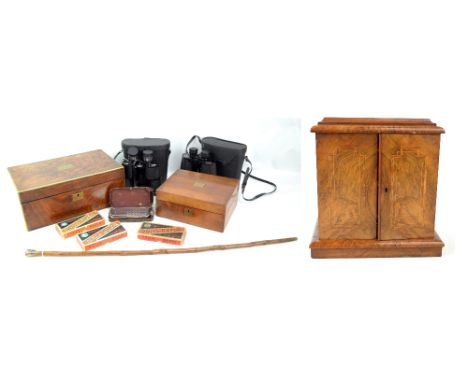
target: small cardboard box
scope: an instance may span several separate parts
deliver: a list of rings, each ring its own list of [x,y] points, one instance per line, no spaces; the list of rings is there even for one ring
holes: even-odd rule
[[[122,238],[127,237],[127,232],[123,226],[121,225],[119,221],[114,221],[104,226],[88,231],[80,233],[76,236],[77,240],[81,247],[84,251],[88,251],[104,245]]]
[[[68,238],[76,235],[82,232],[85,232],[102,226],[106,224],[104,218],[100,215],[98,211],[95,210],[79,216],[60,222],[55,225],[57,232],[64,238]]]
[[[202,227],[220,232],[224,232],[226,226],[237,204],[239,185],[239,180],[230,178],[183,170],[177,170],[167,181],[156,190],[156,212],[157,216],[163,217]]]

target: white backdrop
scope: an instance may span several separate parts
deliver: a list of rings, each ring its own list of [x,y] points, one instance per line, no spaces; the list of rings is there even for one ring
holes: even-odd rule
[[[3,248],[0,259],[0,379],[8,381],[157,381],[261,381],[420,381],[466,381],[468,275],[464,234],[466,210],[464,191],[467,91],[466,14],[462,1],[373,1],[240,1],[228,4],[211,1],[157,3],[146,1],[88,1],[74,2],[48,1],[4,1],[0,3],[0,124],[4,137],[0,153]],[[151,257],[68,259],[24,258],[25,247],[76,249],[73,242],[61,242],[51,227],[26,234],[7,166],[100,148],[113,154],[124,137],[154,136],[172,139],[171,170],[177,167],[183,145],[193,134],[212,135],[247,143],[258,175],[278,181],[280,192],[252,204],[240,202],[224,235],[189,227],[187,246],[294,235],[301,239],[296,244],[221,253]],[[431,118],[448,131],[442,138],[436,228],[447,245],[442,258],[420,259],[310,260],[308,246],[316,217],[314,138],[308,129],[324,116]],[[118,248],[146,245],[127,239],[109,245]]]
[[[299,226],[297,216],[300,212],[300,120],[294,119],[269,119],[228,121],[216,120],[210,121],[204,120],[197,128],[197,121],[192,121],[191,126],[179,121],[172,122],[175,128],[167,128],[165,138],[171,139],[171,152],[168,165],[168,176],[180,167],[181,157],[187,143],[194,134],[217,136],[224,139],[236,140],[248,145],[247,154],[253,165],[253,175],[272,181],[277,185],[279,191],[252,202],[246,201],[239,197],[238,207],[224,234],[190,226],[185,241],[186,246],[208,245],[212,244],[241,242],[294,236],[298,236]],[[27,233],[25,227],[15,187],[9,176],[6,166],[20,164],[39,159],[42,153],[42,159],[49,159],[65,154],[65,150],[69,150],[67,155],[75,153],[75,145],[70,145],[68,141],[51,138],[55,142],[42,151],[34,150],[34,142],[23,145],[24,155],[17,155],[13,151],[5,158],[2,181],[8,214],[12,218],[9,222],[9,231],[17,241],[17,251],[22,252],[27,248],[42,250],[81,250],[75,239],[63,240],[55,231],[55,227],[51,226]],[[139,223],[125,223],[129,238],[106,245],[106,249],[146,249],[153,248],[155,244],[136,239]],[[84,141],[80,150],[86,151],[97,148],[101,148],[114,157],[120,149],[121,137],[116,137],[112,146],[106,132],[93,132],[93,142],[87,147]],[[247,198],[272,190],[271,186],[250,178],[244,191]],[[140,127],[128,127],[133,135],[127,136],[133,138],[150,137],[152,131],[162,132],[163,128],[157,127],[146,131]],[[166,219],[156,218],[155,222],[173,225],[177,223]],[[102,214],[106,219],[109,213],[105,209]],[[169,249],[172,245],[158,245]],[[283,222],[278,224],[279,216]]]

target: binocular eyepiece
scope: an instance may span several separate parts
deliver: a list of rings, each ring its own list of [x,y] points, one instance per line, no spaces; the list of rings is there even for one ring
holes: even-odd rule
[[[195,147],[189,147],[188,153],[184,153],[182,157],[181,165],[181,169],[191,171],[199,172],[208,174],[217,175],[217,166],[215,162],[210,158],[212,157],[209,151],[205,150],[200,151]]]
[[[160,179],[161,177],[160,166],[153,161],[154,155],[153,150],[146,149],[142,151],[142,160],[139,159],[139,150],[135,147],[129,147],[127,151],[127,157],[122,163],[125,169],[126,185],[130,187],[150,187],[154,189],[158,187],[161,183]]]
[[[148,164],[152,163],[153,161],[153,151],[151,150],[143,150],[142,155],[143,157],[143,161]]]
[[[128,138],[121,141],[123,157],[122,165],[125,169],[126,187],[148,187],[154,189],[158,188],[167,178],[168,160],[170,153],[170,141],[163,138]]]

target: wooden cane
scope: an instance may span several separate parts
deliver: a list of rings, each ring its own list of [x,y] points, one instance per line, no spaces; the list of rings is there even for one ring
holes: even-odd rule
[[[43,251],[27,249],[25,255],[29,257],[52,256],[62,257],[97,256],[124,256],[147,255],[177,254],[184,253],[194,253],[212,251],[217,251],[262,246],[285,243],[289,242],[296,241],[298,237],[290,237],[286,238],[241,243],[222,245],[217,245],[197,247],[160,249],[146,250],[125,250],[103,251]]]

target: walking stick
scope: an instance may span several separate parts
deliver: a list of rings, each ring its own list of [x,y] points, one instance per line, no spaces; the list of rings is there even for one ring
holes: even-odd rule
[[[124,256],[147,255],[177,254],[184,253],[195,253],[213,251],[229,250],[262,246],[285,243],[289,242],[296,241],[298,237],[288,237],[279,239],[255,241],[251,242],[221,245],[216,245],[196,247],[182,248],[155,249],[151,250],[125,250],[103,251],[42,251],[30,249],[26,250],[25,255],[29,257],[54,256],[56,257],[105,256]]]

